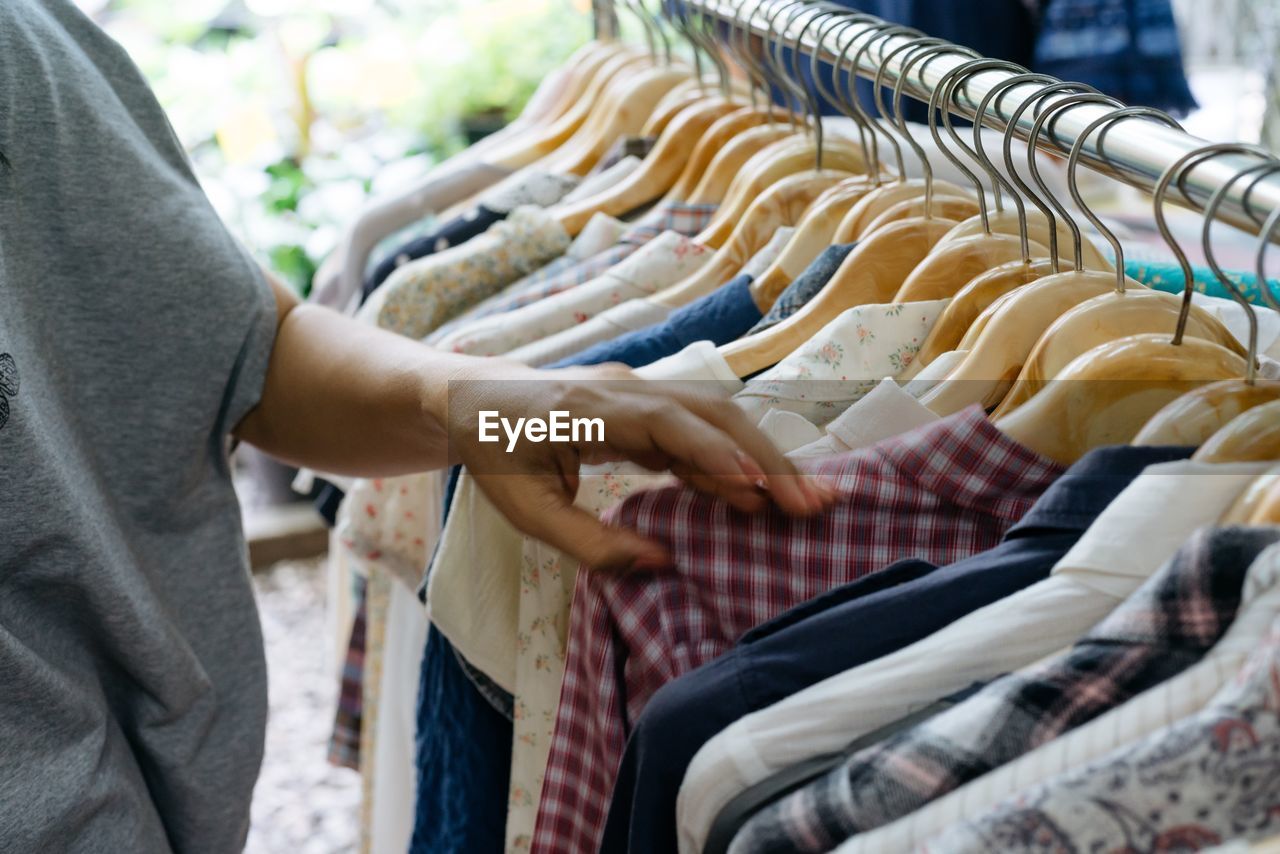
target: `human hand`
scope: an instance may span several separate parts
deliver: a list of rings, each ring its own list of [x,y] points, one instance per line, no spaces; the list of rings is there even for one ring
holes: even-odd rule
[[[800,515],[818,512],[834,500],[831,490],[797,471],[735,404],[708,383],[667,383],[641,380],[625,367],[611,365],[544,372],[487,359],[483,364],[461,372],[451,381],[448,423],[452,453],[466,465],[479,487],[514,526],[601,571],[654,571],[670,566],[664,548],[632,531],[604,526],[596,517],[574,505],[580,465],[626,460],[655,471],[668,470],[696,489],[720,497],[742,512],[760,511],[773,501],[785,512]],[[603,438],[581,432],[577,440],[559,443],[513,439],[500,428],[497,442],[480,442],[481,411],[496,412],[511,426],[531,418],[547,419],[550,411],[568,412],[573,419],[600,419]]]

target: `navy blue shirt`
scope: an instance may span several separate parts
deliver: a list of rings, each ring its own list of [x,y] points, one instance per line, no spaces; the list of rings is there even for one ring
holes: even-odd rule
[[[753,278],[745,274],[737,277],[708,294],[672,312],[665,321],[592,346],[576,354],[546,366],[550,368],[592,365],[615,362],[634,367],[641,367],[673,354],[698,341],[708,340],[718,346],[736,340],[761,320],[762,315],[755,303],[750,288]]]
[[[611,801],[602,850],[612,852],[676,851],[675,807],[677,793],[690,760],[705,742],[739,718],[773,704],[816,683],[919,641],[965,615],[1043,579],[1113,499],[1149,465],[1187,458],[1194,448],[1126,447],[1100,448],[1085,456],[1052,485],[995,548],[941,568],[921,560],[907,560],[833,590],[749,631],[730,652],[664,686],[654,695],[637,722],[626,747]]]

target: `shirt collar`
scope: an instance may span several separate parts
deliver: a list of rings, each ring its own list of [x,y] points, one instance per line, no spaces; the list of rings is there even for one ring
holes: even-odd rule
[[[1028,535],[1036,529],[1047,528],[1080,531],[1086,530],[1124,489],[1149,466],[1188,458],[1195,449],[1191,447],[1116,446],[1094,449],[1069,468],[1044,494],[1024,517],[1007,532],[1005,539]]]
[[[652,239],[663,231],[672,230],[689,237],[695,236],[704,230],[710,222],[718,206],[713,204],[692,204],[676,201],[659,206],[646,215],[619,238],[619,243],[640,245]]]
[[[915,482],[919,488],[952,503],[995,515],[1011,516],[1010,505],[1026,501],[1029,496],[1037,496],[1065,471],[1063,466],[1019,443],[996,428],[978,405],[973,405],[953,415],[874,446],[875,452],[883,454],[905,477]]]
[[[1197,530],[1164,566],[1087,635],[1085,639],[1141,643],[1157,643],[1162,646],[1206,649],[1218,640],[1234,619],[1241,603],[1245,578],[1258,555],[1280,537],[1280,532],[1263,528],[1230,527]]]
[[[1054,575],[1065,575],[1100,592],[1117,597],[1129,596],[1135,585],[1134,578],[1148,578],[1185,543],[1189,531],[1216,523],[1253,479],[1271,469],[1273,463],[1242,463],[1224,464],[1186,460],[1150,466],[1124,489],[1108,506],[1052,571]]]

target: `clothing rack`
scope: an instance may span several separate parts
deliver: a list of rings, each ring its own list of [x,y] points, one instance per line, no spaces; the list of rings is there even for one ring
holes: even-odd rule
[[[1091,134],[1082,149],[1081,163],[1151,193],[1163,172],[1185,155],[1209,143],[1202,139],[1141,117],[1122,119]],[[800,34],[814,15],[835,10],[831,5],[808,3],[804,11],[796,11],[796,0],[761,0],[747,4],[725,0],[682,0],[689,7],[760,38],[790,47],[799,42],[802,52],[834,65],[843,47],[875,26],[875,22],[855,23],[832,30],[819,42],[817,25]],[[1223,201],[1217,217],[1255,235],[1270,212],[1280,206],[1280,171],[1254,181],[1255,176],[1235,182]],[[1167,194],[1167,200],[1202,210],[1212,194],[1245,169],[1264,162],[1261,156],[1222,153],[1204,161],[1184,173],[1185,198],[1174,181]],[[1106,105],[1082,104],[1062,109],[1041,133],[1041,140],[1051,139],[1066,153],[1089,124],[1115,109]],[[903,87],[905,93],[926,100],[948,72],[972,58],[953,54],[940,54],[927,63],[915,62]],[[993,70],[974,74],[957,90],[952,112],[971,120],[986,93],[1015,74],[1007,71]],[[984,124],[1000,130],[1008,128],[1007,117],[1043,87],[1029,83],[1010,88],[987,113]],[[881,64],[875,54],[886,55],[911,39],[903,35],[882,39],[880,47],[863,53],[857,75],[872,80]],[[887,86],[895,84],[912,52],[903,50],[887,62],[882,79]],[[1014,132],[1019,139],[1028,140],[1038,110],[1033,107],[1023,113]],[[1057,95],[1044,98],[1040,111],[1067,96]],[[1098,148],[1102,136],[1106,155]],[[774,20],[772,35],[767,23]]]

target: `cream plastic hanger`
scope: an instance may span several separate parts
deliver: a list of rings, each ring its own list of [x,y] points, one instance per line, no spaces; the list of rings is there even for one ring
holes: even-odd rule
[[[1249,409],[1238,415],[1213,435],[1193,456],[1194,460],[1215,463],[1231,462],[1280,461],[1280,400],[1274,400]]]
[[[863,241],[850,253],[831,279],[811,301],[786,320],[754,336],[725,345],[721,350],[731,369],[740,376],[746,376],[772,365],[809,339],[831,320],[850,307],[889,300],[915,265],[954,223],[950,221],[924,218],[890,224]],[[882,58],[876,77],[876,87],[880,85],[885,67],[893,55],[904,50],[933,47],[936,40],[913,39]],[[903,139],[917,148],[925,175],[926,198],[931,198],[932,170],[923,151],[907,132]],[[900,91],[906,77],[904,72],[895,85],[895,92]]]
[[[1201,445],[1228,422],[1250,408],[1280,397],[1280,382],[1257,382],[1256,372],[1258,343],[1256,315],[1242,292],[1225,275],[1217,264],[1210,237],[1211,224],[1226,191],[1240,179],[1256,173],[1257,179],[1280,170],[1280,163],[1269,161],[1237,173],[1210,200],[1205,210],[1205,224],[1202,235],[1206,259],[1215,275],[1232,296],[1246,308],[1250,328],[1247,371],[1244,376],[1194,390],[1174,401],[1151,418],[1135,439],[1135,445]],[[1156,224],[1181,265],[1185,283],[1183,313],[1179,320],[1175,339],[1181,341],[1193,290],[1193,276],[1188,259],[1169,229],[1163,213],[1163,201],[1169,184],[1176,174],[1180,182],[1191,168],[1220,153],[1265,153],[1256,146],[1221,144],[1203,147],[1176,162],[1165,172],[1157,186]],[[1265,276],[1265,250],[1270,233],[1263,228],[1257,269]],[[1272,298],[1264,277],[1258,282],[1269,303]]]
[[[1077,358],[1049,385],[1011,414],[998,420],[996,425],[1014,438],[1060,461],[1071,462],[1096,445],[1131,442],[1156,411],[1199,385],[1251,374],[1256,350],[1256,320],[1243,297],[1232,287],[1232,292],[1250,312],[1251,341],[1247,360],[1224,347],[1200,338],[1186,338],[1175,344],[1162,334],[1135,335],[1104,343]],[[1213,257],[1209,230],[1217,209],[1233,182],[1228,182],[1209,200],[1202,239],[1208,260],[1216,275],[1225,280]],[[1070,168],[1078,158],[1081,139],[1074,148]],[[1233,453],[1225,448],[1239,445],[1224,441],[1219,453]],[[1117,267],[1123,269],[1122,256],[1117,256]]]
[[[1089,93],[1066,96],[1044,110],[1036,119],[1029,138],[1027,163],[1033,178],[1046,198],[1069,225],[1073,234],[1075,270],[1050,275],[1012,291],[999,301],[1000,308],[991,314],[985,326],[970,350],[945,381],[920,398],[922,403],[939,415],[949,415],[979,401],[987,409],[997,405],[1019,373],[1040,337],[1063,312],[1087,299],[1112,291],[1122,294],[1127,287],[1142,289],[1142,285],[1124,276],[1122,263],[1113,271],[1085,271],[1083,267],[1080,230],[1061,203],[1055,199],[1039,173],[1036,152],[1040,135],[1047,121],[1062,109],[1081,103],[1116,103],[1113,99]],[[1075,158],[1068,163],[1068,181],[1078,206],[1082,201],[1074,187],[1075,169],[1079,154],[1075,151]],[[1105,226],[1088,211],[1092,222],[1105,230]]]
[[[1250,525],[1280,525],[1280,481],[1276,481],[1263,497],[1256,510],[1249,520]]]
[[[1174,345],[1180,342],[1188,320],[1192,319],[1191,335],[1220,344],[1243,358],[1247,353],[1224,326],[1203,309],[1184,305],[1184,300],[1169,294],[1144,290],[1124,291],[1122,280],[1117,292],[1088,300],[1063,314],[1041,337],[1010,392],[995,412],[995,418],[1007,414],[1038,391],[1072,360],[1098,344],[1130,335],[1176,329]],[[1075,184],[1075,168],[1084,142],[1096,129],[1112,127],[1116,121],[1138,117],[1154,118],[1175,128],[1181,127],[1165,113],[1147,108],[1124,108],[1107,114],[1086,127],[1070,154],[1069,173],[1073,198],[1084,213],[1114,247],[1117,271],[1124,267],[1123,248],[1081,199]]]
[[[936,143],[960,170],[974,182],[978,197],[981,232],[974,236],[956,238],[954,228],[913,271],[894,298],[895,302],[911,302],[952,297],[974,278],[1001,264],[1019,260],[1029,265],[1033,254],[1047,257],[1049,249],[1028,238],[1022,201],[1012,194],[1017,212],[1014,234],[997,233],[991,229],[984,187],[975,174],[956,156],[943,146],[935,124],[931,122],[931,129]],[[973,74],[995,68],[1025,71],[1017,66],[999,60],[976,60],[960,65],[943,76],[930,101],[931,113],[940,102],[943,123],[957,145],[987,172],[991,181],[997,205],[1001,203],[1001,186],[1007,183],[994,167],[979,154],[981,140],[977,150],[969,150],[952,127],[950,117],[956,86]]]
[[[488,152],[484,158],[495,165],[516,169],[553,157],[556,151],[570,144],[575,136],[602,120],[607,110],[606,101],[610,86],[631,72],[651,66],[651,59],[627,47],[617,52],[607,58],[591,78],[576,103],[549,125],[506,142],[502,146]]]
[[[1036,208],[1040,219],[1045,223],[1050,257],[1025,262],[1015,261],[1000,265],[975,278],[956,293],[928,335],[911,367],[901,376],[902,381],[911,378],[942,354],[958,348],[962,339],[976,335],[975,323],[982,317],[984,327],[989,315],[988,310],[1002,297],[1019,287],[1049,275],[1073,269],[1073,265],[1061,257],[1059,236],[1065,224],[1055,220],[1051,207],[1018,175],[1012,152],[1013,131],[1024,112],[1050,94],[1068,91],[1096,91],[1082,84],[1063,83],[1045,75],[1028,74],[1016,76],[993,87],[980,106],[977,115],[984,117],[994,98],[1001,97],[1011,87],[1025,83],[1048,83],[1019,106],[1006,122],[1002,152],[1008,178],[1016,187],[1010,193],[1016,204],[1022,199],[1030,200]],[[975,122],[975,142],[980,145],[980,122]]]
[[[1240,495],[1218,521],[1219,526],[1255,524],[1276,524],[1277,522],[1255,523],[1251,522],[1262,510],[1264,504],[1274,497],[1280,498],[1276,488],[1280,481],[1280,470],[1273,469],[1255,479]]]
[[[936,252],[953,240],[982,234],[986,229],[1024,239],[1022,262],[1029,262],[1031,254],[1029,243],[1033,242],[1042,247],[1056,246],[1073,242],[1071,232],[1065,223],[1055,220],[1051,211],[1017,175],[1012,156],[1012,123],[1007,124],[1003,138],[1002,151],[1010,177],[1004,177],[990,160],[983,140],[982,129],[989,108],[1012,87],[1025,83],[1058,84],[1055,79],[1046,75],[1030,74],[1016,64],[993,60],[987,66],[1009,71],[1015,75],[992,87],[977,108],[972,130],[973,148],[967,153],[977,160],[990,177],[995,190],[996,210],[988,213],[985,220],[979,215],[962,222],[935,248]],[[1089,240],[1083,239],[1082,247],[1086,264],[1093,269],[1111,269],[1110,263]],[[1065,87],[1049,86],[1037,92],[1030,101],[1037,103],[1051,92],[1065,89],[1094,92],[1093,87],[1069,85]],[[1014,204],[1013,210],[1004,209],[1000,203],[1002,187]],[[948,132],[955,136],[949,111],[942,116]],[[1028,211],[1019,193],[1020,189],[1035,206],[1035,210]],[[1048,258],[1048,251],[1041,255]],[[1024,110],[1018,110],[1019,118]]]

